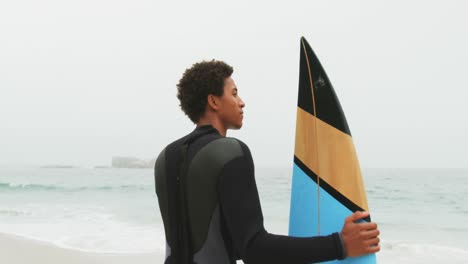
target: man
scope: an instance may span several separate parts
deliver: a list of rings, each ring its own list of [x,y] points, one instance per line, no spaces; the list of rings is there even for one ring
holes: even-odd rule
[[[198,62],[185,71],[178,85],[178,96],[181,108],[196,125],[195,131],[170,144],[160,153],[155,166],[155,185],[165,229],[166,241],[166,263],[229,264],[241,259],[246,263],[307,263],[338,259],[343,259],[348,256],[359,256],[379,251],[379,231],[375,223],[354,223],[369,215],[364,212],[357,212],[347,218],[341,232],[326,236],[301,238],[270,234],[263,227],[263,217],[254,175],[254,165],[248,146],[238,139],[226,137],[227,129],[238,129],[242,127],[244,103],[238,94],[238,90],[231,76],[233,72],[232,67],[221,61]]]

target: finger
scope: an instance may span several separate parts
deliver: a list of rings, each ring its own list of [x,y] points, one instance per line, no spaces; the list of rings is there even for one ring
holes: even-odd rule
[[[379,237],[377,236],[381,233],[380,232],[379,230],[371,230],[369,231],[361,231],[360,233],[362,237],[367,238],[372,238]]]
[[[366,252],[370,254],[372,253],[376,253],[376,252],[380,251],[380,245],[376,245],[378,246],[370,246],[366,248]]]
[[[350,222],[354,222],[367,217],[368,215],[369,217],[369,213],[368,212],[356,211],[356,212],[347,218],[346,219],[347,222],[352,221]]]
[[[377,228],[377,224],[372,222],[368,223],[369,222],[366,222],[362,223],[355,223],[359,226],[360,230],[376,230]]]
[[[354,214],[351,215],[347,217],[346,216],[345,223],[352,223],[354,220]]]
[[[374,239],[370,239],[365,241],[365,245],[370,246],[377,246],[379,244],[380,240],[379,238],[372,238]]]

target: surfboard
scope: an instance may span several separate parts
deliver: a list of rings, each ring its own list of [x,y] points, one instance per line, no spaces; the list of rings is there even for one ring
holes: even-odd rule
[[[357,211],[369,211],[366,195],[359,163],[349,127],[340,103],[330,81],[317,57],[303,36],[300,43],[300,60],[299,83],[293,170],[290,213],[289,232],[290,236],[304,237],[326,235],[341,231],[346,217]],[[357,258],[347,258],[341,261],[330,261],[325,263],[340,263],[367,264],[376,263],[375,253]],[[365,220],[370,222],[370,217]]]

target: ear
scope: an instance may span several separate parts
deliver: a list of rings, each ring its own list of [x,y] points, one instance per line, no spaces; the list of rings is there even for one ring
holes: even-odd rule
[[[207,106],[214,110],[212,111],[216,111],[218,110],[220,105],[219,104],[219,98],[217,96],[210,94],[207,97]]]

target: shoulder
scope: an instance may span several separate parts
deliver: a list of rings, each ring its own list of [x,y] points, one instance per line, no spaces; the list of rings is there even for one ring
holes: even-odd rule
[[[155,166],[163,166],[165,162],[167,156],[175,155],[172,153],[174,152],[178,149],[179,149],[186,137],[186,136],[172,142],[164,147],[157,156]]]
[[[166,151],[167,147],[160,152],[156,158],[154,165],[154,169],[155,173],[160,172],[166,171],[165,170],[166,164]]]
[[[241,149],[243,154],[246,155],[251,156],[251,153],[249,148],[247,144],[240,140],[236,138],[227,138],[229,139],[236,142]]]
[[[210,143],[212,146],[222,150],[225,152],[236,152],[240,154],[246,154],[250,155],[250,151],[248,145],[242,141],[236,138],[230,137],[223,137],[215,140]]]
[[[247,144],[240,140],[236,138],[230,137],[223,137],[211,143],[213,143],[217,145],[218,152],[221,151],[225,153],[224,155],[228,155],[231,156],[231,159],[238,158],[240,158],[248,160],[252,160],[252,156],[249,148]]]
[[[246,144],[239,140],[234,138],[224,137],[220,137],[211,141],[195,151],[192,161],[195,164],[199,163],[204,165],[207,161],[211,164],[217,164],[221,166],[235,159],[244,157],[249,156],[250,158],[250,153]]]

